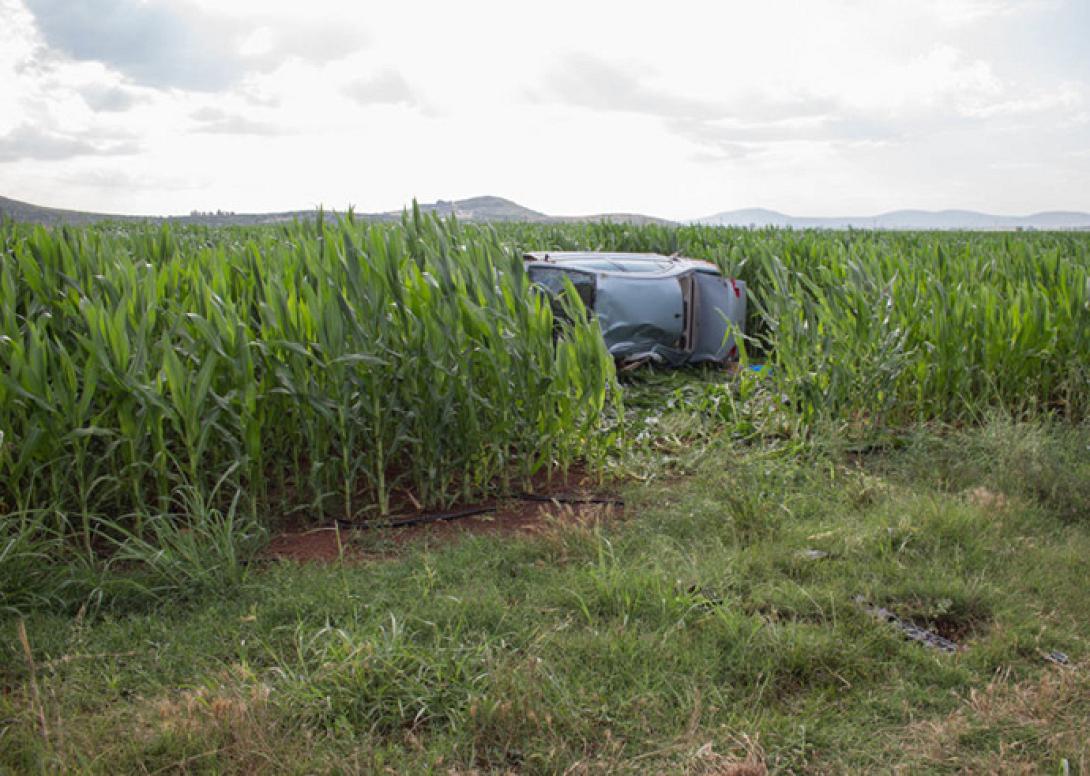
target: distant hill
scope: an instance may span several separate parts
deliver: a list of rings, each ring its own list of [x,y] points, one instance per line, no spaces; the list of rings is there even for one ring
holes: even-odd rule
[[[66,223],[71,224],[91,223],[107,219],[124,220],[141,220],[137,217],[125,216],[111,216],[106,214],[58,209],[39,206],[0,196],[0,218],[7,217],[18,222],[26,222],[53,225]]]
[[[0,217],[9,217],[16,221],[48,225],[87,224],[106,220],[136,222],[144,221],[218,225],[245,225],[278,223],[298,218],[312,218],[316,211],[312,209],[266,213],[205,213],[175,216],[147,216],[119,215],[59,209],[40,206],[0,196]],[[638,214],[610,213],[585,216],[551,216],[522,206],[510,200],[494,196],[482,196],[467,199],[418,204],[421,211],[449,215],[453,213],[460,220],[475,222],[529,222],[550,223],[608,221],[640,224],[649,223],[670,224],[667,220]],[[355,213],[356,217],[364,220],[391,221],[401,218],[402,209],[373,213]]]
[[[1057,230],[1090,229],[1090,213],[1057,211],[1044,212],[1023,216],[1002,216],[966,210],[927,211],[923,210],[898,210],[873,216],[815,217],[797,217],[766,209],[745,209],[723,212],[699,219],[695,222],[710,225],[735,226],[846,229],[846,228],[908,230],[1001,230],[1020,229]]]
[[[311,210],[290,211],[279,213],[241,214],[230,213],[175,216],[129,215],[112,214],[51,208],[28,203],[0,196],[0,218],[8,217],[15,221],[53,226],[90,224],[103,221],[138,222],[158,222],[165,221],[212,225],[221,224],[258,224],[288,221],[296,217],[312,217],[315,211]]]
[[[497,222],[506,221],[546,221],[550,218],[544,214],[522,206],[510,200],[495,196],[481,196],[462,200],[452,201],[439,200],[434,203],[420,203],[419,208],[424,212],[436,212],[441,215],[453,214],[460,220]],[[400,217],[401,210],[380,214],[389,217]]]
[[[1001,230],[1024,229],[1051,230],[1090,230],[1090,213],[1057,211],[1043,212],[1025,216],[1001,216],[966,210],[898,210],[873,216],[815,217],[797,217],[766,209],[755,208],[729,211],[698,219],[694,223],[726,226],[837,229],[950,230]],[[311,209],[263,213],[200,213],[176,216],[152,216],[118,215],[51,208],[0,197],[0,217],[9,217],[17,221],[50,225],[95,223],[103,220],[169,222],[211,225],[246,225],[280,223],[294,219],[312,218],[316,211]],[[468,222],[512,222],[565,223],[607,221],[620,223],[669,225],[676,222],[651,216],[631,213],[609,213],[569,216],[548,215],[499,196],[481,196],[465,199],[418,204],[422,211],[451,215]],[[373,213],[356,213],[357,218],[376,221],[394,221],[401,217],[402,209]]]
[[[631,213],[604,213],[584,216],[561,216],[549,217],[549,221],[563,223],[596,222],[603,222],[624,223],[636,225],[656,224],[661,225],[678,225],[677,222],[657,217]]]

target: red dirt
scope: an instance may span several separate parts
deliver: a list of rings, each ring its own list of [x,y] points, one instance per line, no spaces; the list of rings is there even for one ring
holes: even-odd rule
[[[623,511],[622,505],[550,502],[516,499],[492,500],[471,506],[494,508],[494,512],[411,526],[355,529],[333,524],[308,530],[287,531],[274,537],[262,555],[267,559],[281,559],[302,562],[330,562],[342,557],[356,561],[389,557],[394,548],[419,540],[442,542],[454,541],[466,535],[508,535],[534,532],[555,523],[578,523],[596,519],[618,517]],[[561,498],[583,499],[604,497],[580,484],[581,478],[574,475],[563,482],[554,481],[550,487],[538,489],[536,493]],[[469,507],[453,507],[450,511]]]

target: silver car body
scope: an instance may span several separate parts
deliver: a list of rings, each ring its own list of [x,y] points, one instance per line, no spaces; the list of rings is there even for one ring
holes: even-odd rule
[[[650,361],[669,366],[709,362],[724,362],[738,355],[733,333],[743,331],[746,309],[746,290],[744,282],[724,277],[716,266],[708,262],[658,254],[598,252],[535,252],[524,255],[530,280],[554,295],[564,288],[564,278],[571,280],[587,308],[596,315],[609,351],[620,362]]]

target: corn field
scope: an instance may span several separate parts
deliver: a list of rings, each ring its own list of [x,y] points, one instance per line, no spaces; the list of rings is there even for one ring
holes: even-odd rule
[[[322,219],[273,227],[221,228],[104,225],[51,231],[5,223],[0,229],[0,504],[7,538],[42,529],[93,556],[104,531],[144,542],[147,520],[178,519],[213,508],[259,522],[295,514],[311,524],[330,517],[357,520],[387,514],[400,503],[431,509],[505,492],[536,475],[583,462],[593,469],[624,444],[616,373],[593,320],[574,307],[562,320],[526,280],[522,250],[595,249],[676,253],[710,260],[747,282],[752,300],[745,357],[772,366],[767,384],[780,410],[801,430],[823,420],[890,426],[929,420],[971,422],[989,409],[1083,420],[1090,408],[1090,235],[820,232],[597,224],[472,226],[422,216],[415,210],[393,225]]]
[[[206,504],[230,502],[257,516],[302,513],[308,523],[330,516],[354,520],[389,512],[394,494],[405,494],[423,508],[482,497],[511,482],[594,456],[607,440],[597,432],[614,386],[614,370],[594,323],[583,314],[560,326],[547,302],[530,289],[520,258],[488,228],[464,227],[414,215],[395,226],[316,221],[271,229],[98,228],[55,231],[3,226],[0,280],[0,513],[47,516],[91,543],[98,524],[121,524],[139,531],[144,516],[171,513],[180,493]]]

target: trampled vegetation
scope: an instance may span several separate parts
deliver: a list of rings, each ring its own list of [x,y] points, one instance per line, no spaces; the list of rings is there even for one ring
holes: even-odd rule
[[[790,409],[805,425],[817,419],[864,418],[876,425],[898,425],[928,419],[963,420],[978,418],[985,407],[1002,407],[1017,413],[1053,412],[1074,419],[1084,418],[1090,405],[1090,236],[1079,234],[832,232],[587,224],[561,227],[505,226],[501,233],[513,242],[543,248],[654,251],[706,259],[747,282],[752,304],[749,325],[751,357],[771,365],[779,393],[789,398]]]
[[[1090,501],[1090,473],[1081,457],[1090,402],[1090,236],[1074,234],[828,233],[600,224],[472,226],[408,214],[400,225],[321,221],[262,228],[156,228],[126,225],[49,231],[5,224],[0,231],[0,606],[11,624],[27,615],[31,642],[52,655],[48,677],[16,645],[4,653],[15,744],[7,767],[102,768],[81,754],[123,759],[133,769],[200,761],[203,743],[217,741],[212,769],[273,767],[290,763],[296,734],[322,741],[326,768],[379,767],[562,770],[576,761],[600,770],[658,768],[710,772],[733,758],[698,752],[705,739],[775,769],[897,763],[905,708],[954,715],[957,704],[926,699],[928,686],[968,692],[1002,669],[1032,679],[1041,652],[1062,648],[1078,659],[1088,636],[1075,587]],[[751,301],[745,357],[771,367],[758,375],[635,376],[621,385],[593,324],[576,305],[558,317],[522,273],[521,252],[527,248],[656,251],[709,259],[748,283]],[[574,467],[612,481],[631,498],[632,523],[560,529],[538,538],[476,540],[433,557],[408,546],[391,565],[314,570],[252,563],[270,530],[459,504],[516,492],[547,473]],[[923,622],[949,622],[974,650],[950,666],[874,629],[850,604],[855,593]],[[148,729],[151,703],[184,704],[160,733],[115,749],[91,741],[119,721],[84,712],[81,700],[32,700],[29,680],[39,673],[50,692],[76,685]],[[1088,756],[1068,724],[1035,707],[1024,762]],[[175,625],[187,634],[165,668],[111,658]],[[53,715],[79,718],[66,745],[36,730]],[[983,723],[980,743],[960,765],[989,769],[993,728]],[[1081,720],[1080,678],[1053,688]],[[237,740],[274,729],[283,740],[250,747]],[[231,622],[229,645],[215,647],[216,618]],[[169,688],[198,676],[183,702]],[[104,669],[67,667],[74,652]],[[149,697],[116,696],[117,684]]]

